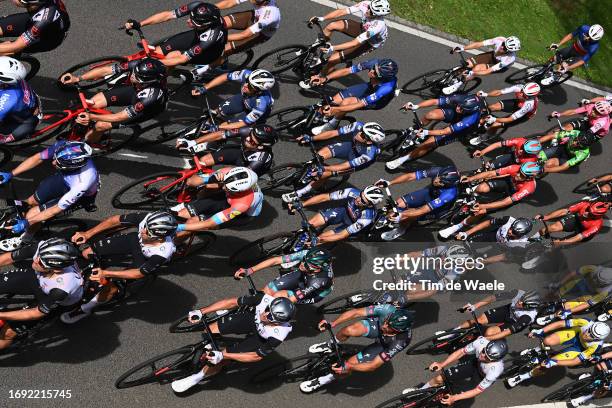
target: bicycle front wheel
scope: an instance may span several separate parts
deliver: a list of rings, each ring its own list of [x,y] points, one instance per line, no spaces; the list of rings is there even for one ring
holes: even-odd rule
[[[543,75],[545,70],[546,64],[538,64],[523,68],[508,76],[505,81],[509,83],[517,83],[530,81],[539,76]]]
[[[581,379],[573,382],[565,386],[560,389],[553,392],[544,397],[541,401],[543,402],[564,401],[568,400],[574,397],[577,397],[581,395],[585,395],[593,391],[594,390],[589,390],[590,392],[585,392],[589,386],[593,381],[592,376],[587,378]]]
[[[311,107],[303,106],[296,106],[282,109],[271,113],[267,121],[267,123],[279,132],[286,132],[290,134],[299,133],[303,126]]]
[[[295,232],[280,232],[282,233],[273,234],[254,241],[244,246],[229,257],[229,263],[237,267],[248,267],[253,265],[258,262],[271,256],[281,255],[289,243],[295,236]]]
[[[105,56],[84,61],[70,67],[63,72],[62,75],[69,73],[75,76],[81,76],[85,73],[93,69],[128,61],[127,59],[121,56]],[[103,78],[91,81],[87,81],[80,85],[81,89],[87,90],[97,88],[119,77],[122,74],[112,74]],[[56,82],[60,89],[69,90],[73,89],[74,85],[68,85],[61,83],[61,76]]]
[[[167,119],[142,128],[140,135],[132,144],[136,147],[142,147],[164,143],[178,138],[195,131],[198,126],[200,121],[193,118],[183,117]]]
[[[299,44],[291,45],[278,48],[264,54],[253,63],[253,68],[265,69],[269,71],[273,74],[278,74],[286,71],[292,68],[301,62],[304,55],[307,51],[307,47]]]
[[[272,365],[260,371],[251,377],[250,383],[258,385],[268,383],[274,381],[286,383],[292,383],[301,382],[318,376],[318,374],[324,374],[323,370],[327,370],[329,367],[323,367],[319,364],[322,360],[322,356],[315,354],[299,356],[298,357]],[[320,370],[315,369],[319,366]]]
[[[274,167],[267,172],[261,175],[258,180],[258,184],[263,192],[272,190],[282,186],[287,186],[291,185],[296,173],[302,168],[302,164],[296,163],[288,163],[286,164]]]
[[[402,86],[401,91],[404,93],[408,94],[433,88],[441,82],[447,74],[447,70],[442,69],[438,69],[420,75],[410,80]]]
[[[374,291],[362,290],[358,290],[345,295],[334,298],[324,303],[317,308],[317,312],[321,314],[339,314],[350,309],[361,307],[369,306],[379,293]]]
[[[116,208],[133,208],[145,204],[151,203],[160,199],[163,194],[170,194],[176,191],[182,187],[182,183],[178,183],[171,187],[166,189],[166,187],[180,179],[181,175],[171,172],[163,172],[147,176],[131,183],[119,190],[112,198],[112,205]]]
[[[386,401],[376,406],[376,408],[415,408],[428,407],[430,406],[435,407],[439,406],[438,401],[432,401],[432,397],[439,392],[437,389],[426,389],[424,390],[418,390],[405,394],[400,395]]]
[[[35,77],[39,71],[41,66],[40,62],[37,58],[32,55],[25,54],[18,56],[18,60],[22,62],[25,66],[28,73],[27,72],[26,80],[28,81]]]
[[[141,131],[139,126],[135,125],[131,126],[124,126],[112,129],[105,134],[100,143],[90,143],[93,150],[93,157],[99,157],[109,155],[127,146],[137,139]]]

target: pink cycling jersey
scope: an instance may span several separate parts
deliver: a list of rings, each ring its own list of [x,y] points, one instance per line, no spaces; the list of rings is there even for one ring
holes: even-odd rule
[[[610,115],[601,115],[594,110],[594,104],[589,104],[575,109],[575,113],[578,114],[585,113],[590,127],[590,130],[594,133],[600,138],[604,137],[608,134],[610,126]]]

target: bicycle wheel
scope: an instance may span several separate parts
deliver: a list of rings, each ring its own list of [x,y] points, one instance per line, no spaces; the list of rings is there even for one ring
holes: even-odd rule
[[[436,334],[418,342],[408,348],[406,354],[412,355],[421,354],[439,354],[446,353],[451,348],[458,336],[462,336],[466,331],[465,329],[460,329],[458,330],[454,330],[446,331],[442,334]],[[453,335],[447,339],[441,340],[440,337],[448,336],[449,335]]]
[[[340,314],[349,309],[371,305],[373,300],[377,297],[378,293],[373,291],[363,290],[358,290],[345,295],[334,298],[322,304],[317,308],[317,312],[321,314]]]
[[[108,155],[113,153],[132,143],[133,141],[137,139],[140,133],[140,128],[136,125],[131,125],[112,129],[103,135],[103,139],[98,143],[90,143],[93,151],[93,157],[99,157]]]
[[[301,127],[307,116],[311,108],[308,106],[295,106],[282,109],[271,113],[267,121],[267,123],[279,132],[287,131],[289,133],[293,133],[300,132]]]
[[[61,75],[68,73],[77,76],[81,76],[85,73],[93,69],[118,63],[126,62],[128,60],[121,56],[105,56],[88,60],[72,66],[65,70]],[[103,78],[86,82],[80,84],[81,89],[87,90],[99,87],[112,81],[123,74],[115,74],[113,75],[109,75]],[[60,76],[56,81],[57,85],[60,89],[69,90],[75,89],[73,85],[62,84]]]
[[[253,63],[253,68],[265,69],[269,71],[273,74],[278,74],[286,71],[292,68],[301,62],[303,57],[308,49],[306,46],[296,44],[282,47],[275,49],[264,54]]]
[[[244,246],[230,256],[229,261],[233,266],[240,267],[248,267],[268,257],[282,254],[288,243],[292,241],[295,236],[296,232],[282,232],[263,237]]]
[[[9,148],[5,146],[0,146],[0,168],[3,168],[2,167],[10,162],[13,156],[13,151]]]
[[[249,66],[249,64],[253,59],[255,54],[251,48],[246,50],[235,54],[230,55],[227,59],[227,64],[226,62],[227,68],[223,71],[229,72],[234,71],[241,70]]]
[[[132,182],[122,188],[113,196],[111,201],[114,208],[133,208],[145,204],[151,203],[161,198],[162,194],[171,194],[183,187],[181,182],[163,192],[161,189],[180,179],[182,175],[171,172],[161,172],[140,179]]]
[[[411,79],[402,86],[401,91],[407,94],[424,90],[429,89],[439,84],[442,79],[444,78],[448,71],[444,69],[438,69],[420,75],[416,77]]]
[[[115,381],[115,388],[123,389],[155,382],[166,383],[179,378],[190,374],[193,369],[190,358],[194,351],[192,346],[187,346],[179,349],[167,352],[144,362],[134,367],[123,374]]]
[[[302,168],[302,164],[298,163],[289,163],[271,168],[270,170],[258,178],[258,184],[263,192],[269,191],[277,188],[281,186],[290,186],[297,172]]]
[[[571,71],[567,71],[559,76],[554,82],[549,85],[543,85],[543,88],[547,88],[564,83],[573,77],[573,72]]]
[[[138,147],[142,147],[159,144],[181,137],[191,132],[195,131],[199,123],[198,119],[186,117],[180,117],[178,118],[169,118],[142,128],[139,137],[133,142],[133,146]]]
[[[399,395],[376,406],[376,408],[416,408],[432,406],[439,406],[438,401],[432,401],[432,398],[440,391],[436,388],[429,388],[431,389],[418,390],[405,394]]]
[[[200,332],[204,330],[204,324],[205,324],[203,320],[195,324],[189,323],[188,316],[184,316],[174,322],[170,325],[169,332],[172,333],[183,333],[196,332]]]
[[[31,146],[37,145],[45,141],[55,137],[61,133],[70,125],[70,121],[65,121],[57,126],[53,126],[57,123],[67,118],[71,114],[67,111],[51,110],[49,111],[45,111],[42,118],[39,122],[37,126],[34,134],[27,138],[7,144],[7,146],[16,149],[20,149]]]
[[[54,237],[61,237],[69,240],[77,232],[86,230],[87,226],[86,222],[82,220],[72,219],[51,219],[53,220],[46,221],[37,235],[42,239],[46,239]]]
[[[213,244],[216,240],[216,234],[206,231],[202,231],[191,235],[186,241],[179,245],[178,244],[177,250],[173,257],[173,260],[183,260],[190,257],[198,254],[204,251]]]
[[[329,368],[320,364],[323,360],[322,356],[315,354],[309,354],[294,358],[275,364],[263,369],[251,377],[250,382],[257,385],[267,383],[273,380],[279,381],[285,383],[294,383],[304,381],[318,376],[317,374],[323,374]]]
[[[505,80],[506,82],[511,83],[527,82],[532,80],[537,77],[543,74],[547,65],[548,64],[537,64],[535,65],[529,66],[519,70],[508,76]]]
[[[397,155],[398,149],[400,145],[404,138],[404,134],[405,130],[401,129],[390,129],[385,131],[385,139],[381,145],[380,143],[381,152],[378,157],[378,161],[387,161],[393,159]]]
[[[591,184],[589,179],[580,184],[573,189],[573,193],[580,194],[589,195],[598,193],[597,185],[595,184]],[[604,176],[602,175],[596,177],[599,177],[597,178]]]
[[[28,81],[35,77],[39,71],[41,66],[40,62],[37,58],[32,55],[26,54],[22,54],[17,57],[18,60],[24,64],[26,68],[28,73],[26,77],[26,81]]]
[[[594,380],[592,377],[587,377],[589,378],[580,379],[569,384],[545,396],[541,401],[542,402],[565,401],[578,396],[587,394],[586,390],[591,384]],[[589,393],[594,390],[589,390]]]

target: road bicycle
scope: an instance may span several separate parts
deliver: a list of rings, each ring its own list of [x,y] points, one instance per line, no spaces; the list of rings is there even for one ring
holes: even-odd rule
[[[593,182],[594,179],[599,178],[606,175],[605,173],[594,178],[589,179],[580,184],[573,189],[573,193],[584,195],[586,196],[583,198],[588,198],[592,199],[601,198],[608,200],[612,199],[612,193],[603,192],[602,188],[605,186],[612,187],[612,181],[602,182]]]
[[[598,370],[593,374],[589,373],[585,373],[576,380],[549,394],[542,398],[541,402],[567,401],[582,396],[590,395],[597,391],[611,388],[612,374],[609,372]]]
[[[392,398],[376,406],[376,408],[440,408],[445,407],[448,405],[443,405],[441,401],[446,395],[454,394],[450,384],[446,378],[444,372],[442,372],[443,380],[444,380],[443,385],[431,387],[426,389],[418,389]]]
[[[537,82],[544,88],[550,87],[564,83],[573,76],[573,71],[568,71],[561,73],[555,71],[555,67],[565,61],[557,53],[545,63],[532,65],[519,70],[510,75],[506,78],[506,82],[514,84],[518,83]],[[553,83],[547,84],[547,80],[543,85],[542,80],[554,77]]]

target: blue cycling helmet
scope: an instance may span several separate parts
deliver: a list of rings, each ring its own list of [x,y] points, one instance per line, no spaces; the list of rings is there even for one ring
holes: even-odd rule
[[[452,167],[447,167],[438,173],[437,177],[438,177],[441,184],[446,187],[455,186],[460,180],[460,175],[456,168]]]
[[[386,80],[391,79],[397,76],[398,71],[398,67],[397,63],[393,60],[389,59],[382,59],[375,65],[374,69],[377,76],[381,79]]]
[[[90,146],[83,142],[71,141],[65,143],[56,150],[53,158],[56,165],[60,170],[69,171],[80,169],[87,164],[92,155],[92,150]]]
[[[533,140],[528,140],[524,143],[522,147],[525,152],[525,153],[529,154],[536,155],[540,153],[542,149],[541,143],[536,139],[531,139]]]
[[[539,163],[533,162],[529,162],[522,164],[520,168],[520,173],[527,177],[531,177],[530,178],[538,176],[542,172],[542,168]]]
[[[476,97],[477,96],[472,95],[468,96],[458,105],[464,113],[472,113],[478,111],[480,108],[480,100]]]

